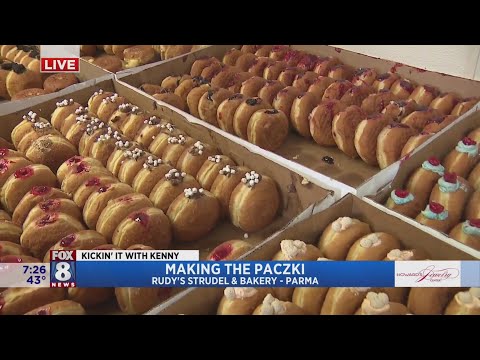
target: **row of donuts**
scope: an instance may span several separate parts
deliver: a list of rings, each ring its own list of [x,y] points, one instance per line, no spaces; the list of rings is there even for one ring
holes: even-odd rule
[[[479,290],[474,288],[469,291],[455,295],[458,289],[450,288],[376,288],[277,288],[271,289],[227,288],[217,310],[217,314],[250,314],[277,315],[298,314],[346,315],[361,314],[375,315],[428,314],[479,314],[480,310],[478,299],[480,295]],[[340,217],[329,225],[321,235],[317,246],[307,244],[299,240],[283,240],[280,245],[281,250],[271,259],[277,261],[288,261],[367,260],[374,261],[385,260],[390,261],[425,260],[428,256],[423,249],[400,250],[401,244],[394,236],[383,232],[372,232],[369,225],[359,220],[346,217]]]
[[[50,169],[40,164],[30,164],[14,171],[9,177],[2,188],[2,199],[7,199],[14,210],[11,218],[6,212],[2,211],[0,253],[0,263],[16,262],[38,263],[42,260],[49,263],[49,252],[44,249],[52,249],[103,249],[107,243],[103,235],[91,230],[84,230],[80,210],[66,193],[52,186],[56,182]],[[69,290],[33,288],[2,289],[0,296],[0,314],[85,314],[84,308],[102,303],[111,298],[112,291],[104,289],[87,289],[73,288]],[[130,298],[132,289],[117,289],[117,298],[122,311],[132,312]],[[20,157],[20,153],[2,148],[2,160],[6,160],[15,165]],[[14,206],[19,197],[20,201]],[[35,309],[38,305],[43,308]],[[70,300],[63,300],[66,296]]]
[[[455,108],[458,104],[469,100],[462,100],[456,95],[452,93],[441,94],[437,89],[429,85],[416,85],[411,81],[403,78],[392,72],[381,74],[372,68],[363,68],[355,69],[342,63],[338,58],[317,56],[283,46],[259,45],[245,45],[239,50],[234,48],[227,52],[222,60],[225,65],[238,66],[243,70],[251,72],[268,80],[280,80],[289,86],[296,80],[303,79],[301,87],[305,91],[317,80],[318,76],[327,77],[335,81],[349,81],[343,84],[346,91],[353,86],[372,85],[373,89],[366,92],[365,97],[370,92],[379,92],[383,90],[390,90],[396,99],[403,100],[412,99],[420,106],[428,106],[439,111],[443,115],[451,114],[457,116],[466,111],[463,106]],[[288,72],[280,76],[286,69]],[[469,103],[466,107],[473,107]]]
[[[201,49],[206,45],[80,45],[80,54],[83,59],[108,71],[113,72],[117,72],[126,69],[141,66],[155,61],[168,59]]]
[[[225,66],[219,70],[219,61],[215,58],[198,59],[192,66],[191,75],[171,76],[165,79],[160,86],[144,84],[140,88],[158,99],[185,110],[188,105],[190,113],[227,131],[269,150],[276,150],[285,140],[288,133],[288,123],[281,111],[290,119],[292,126],[297,132],[306,137],[312,137],[319,144],[325,146],[337,146],[349,156],[354,158],[359,156],[370,165],[379,165],[383,168],[400,159],[402,151],[411,151],[454,120],[455,116],[440,116],[441,112],[430,109],[421,109],[414,100],[398,100],[389,90],[374,95],[369,91],[357,90],[365,87],[353,87],[341,81],[333,83],[332,79],[325,77],[312,84],[306,93],[302,92],[305,82],[305,78],[299,78],[293,81],[293,86],[286,86],[289,82],[282,77],[282,81],[264,79],[247,72],[239,81],[234,78],[240,74],[238,68]],[[243,111],[239,104],[246,100],[262,109],[253,117],[252,126],[250,122],[251,108],[245,105]],[[365,121],[360,127],[360,122],[372,114],[383,110],[384,114],[393,116],[380,117],[381,121]],[[394,145],[389,141],[380,141],[377,148],[375,139],[396,138]],[[218,88],[210,85],[229,86],[228,80],[238,83],[226,89]],[[416,135],[426,124],[428,134]],[[396,123],[403,117],[407,118],[401,125]],[[190,77],[199,73],[203,76],[199,78]],[[469,103],[472,105],[477,102],[472,99]],[[212,84],[203,84],[209,79]],[[260,97],[253,99],[244,99],[248,97]],[[240,90],[240,94],[232,93]]]
[[[480,250],[480,159],[479,151],[480,127],[468,133],[456,146],[441,162],[437,157],[433,156],[423,162],[421,167],[416,170],[411,174],[403,188],[393,189],[386,203],[387,207],[408,217],[414,218],[419,222],[447,234],[454,239],[477,250]]]
[[[40,73],[39,51],[37,46],[23,45],[0,45],[0,99],[11,100],[17,100],[46,94],[58,91],[79,82],[78,78],[72,74],[56,74],[48,75]]]
[[[78,142],[81,155],[97,158],[116,176],[123,182],[132,185],[135,190],[149,196],[155,205],[166,212],[175,197],[188,188],[206,189],[205,194],[210,196],[209,190],[218,199],[222,217],[230,217],[234,225],[248,232],[260,230],[272,222],[278,211],[280,202],[278,190],[274,181],[266,176],[262,176],[244,167],[237,167],[232,160],[222,155],[214,155],[217,151],[209,145],[194,140],[176,129],[173,125],[166,123],[161,124],[158,118],[152,117],[130,104],[118,104],[118,97],[112,103],[109,99],[116,96],[106,93],[98,93],[92,96],[89,109],[96,108],[99,118],[110,119],[107,123],[113,127],[102,126],[96,122],[93,127],[87,126],[87,130]],[[68,127],[70,117],[69,113],[75,112],[76,104],[72,101],[66,101],[67,105],[52,114],[52,124],[62,123]],[[137,133],[136,137],[146,145],[150,143],[149,148],[152,154],[145,152],[133,142],[121,136],[121,131],[112,131],[114,125],[131,135]],[[269,206],[258,211],[246,213],[243,208],[268,199]],[[97,109],[96,104],[102,97],[105,101]],[[68,139],[75,138],[70,127]],[[216,213],[213,208],[211,215]]]

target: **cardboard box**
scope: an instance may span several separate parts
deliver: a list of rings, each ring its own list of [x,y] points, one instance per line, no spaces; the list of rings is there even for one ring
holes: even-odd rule
[[[361,196],[374,194],[392,180],[398,170],[399,162],[383,170],[368,165],[357,159],[351,159],[338,149],[319,146],[311,140],[307,140],[291,132],[285,144],[275,153],[264,150],[201,120],[182,112],[186,119],[194,123],[199,123],[248,148],[253,152],[260,154],[280,163],[319,185],[334,190],[339,198],[348,193],[355,193]],[[355,68],[364,67],[373,67],[380,73],[389,71],[396,72],[401,76],[422,84],[429,84],[439,88],[442,92],[451,91],[458,93],[461,97],[477,96],[480,92],[480,82],[428,71],[390,61],[364,55],[353,52],[324,45],[290,45],[294,49],[306,51],[317,55],[338,57],[342,62]],[[202,56],[214,56],[222,60],[224,53],[234,47],[239,49],[240,45],[216,45],[163,63],[146,66],[142,72],[131,74],[117,74],[119,80],[126,83],[135,88],[146,82],[158,84],[167,76],[189,73],[191,66],[196,59]],[[335,165],[330,165],[322,161],[323,156],[329,156],[335,159]],[[169,105],[165,106],[175,109]]]
[[[392,190],[400,188],[403,188],[411,174],[421,166],[423,162],[432,156],[435,156],[441,159],[445,158],[448,153],[453,150],[458,142],[471,131],[480,127],[480,110],[469,115],[461,121],[453,124],[447,128],[437,137],[435,141],[431,141],[412,155],[407,161],[403,162],[393,180],[383,188],[375,195],[366,200],[376,206],[378,206],[384,210],[389,212],[403,220],[444,241],[450,242],[454,246],[470,254],[475,258],[480,259],[480,252],[459,242],[436,230],[421,224],[412,219],[387,209],[383,205],[387,200]]]
[[[12,101],[0,101],[0,115],[8,114],[15,111],[19,108],[24,108],[45,102],[53,98],[64,96],[69,93],[73,92],[86,86],[92,85],[99,81],[109,79],[113,79],[113,74],[110,73],[81,59],[80,60],[80,73],[76,74],[81,83],[73,85],[55,93],[47,94],[22,100]]]
[[[232,158],[237,164],[246,166],[274,179],[281,194],[282,204],[279,215],[275,221],[267,227],[256,233],[249,234],[246,240],[255,246],[261,243],[273,233],[283,227],[292,219],[302,214],[306,216],[317,211],[317,203],[328,198],[329,203],[333,203],[333,196],[326,190],[313,184],[302,185],[303,178],[299,175],[284,167],[269,160],[258,154],[254,154],[241,145],[224,138],[219,134],[199,125],[189,123],[181,114],[158,104],[142,94],[114,80],[104,80],[93,85],[81,84],[82,88],[76,91],[52,98],[40,104],[18,108],[14,112],[0,117],[2,125],[0,129],[0,137],[10,140],[11,131],[22,120],[22,116],[30,110],[34,111],[40,116],[48,119],[56,107],[55,103],[66,98],[71,98],[82,104],[86,104],[91,95],[97,90],[114,91],[142,109],[160,117],[165,118],[189,135],[203,142],[214,145],[224,154]],[[212,249],[227,240],[244,238],[244,232],[234,226],[229,222],[223,222],[212,232],[204,238],[192,243],[178,244],[173,245],[177,249],[199,249],[201,258],[205,258]]]
[[[280,250],[280,242],[285,239],[298,239],[315,245],[326,226],[341,216],[353,217],[370,224],[373,232],[386,232],[396,236],[402,243],[405,249],[423,249],[429,254],[431,259],[440,260],[472,260],[473,257],[452,246],[449,242],[440,241],[433,236],[415,227],[405,223],[399,218],[386,213],[380,209],[367,203],[356,196],[349,194],[333,205],[320,212],[300,221],[293,222],[283,230],[276,233],[260,246],[244,256],[241,260],[269,260]],[[207,314],[215,314],[219,302],[223,294],[223,288],[192,288],[172,298],[148,312],[147,315]]]

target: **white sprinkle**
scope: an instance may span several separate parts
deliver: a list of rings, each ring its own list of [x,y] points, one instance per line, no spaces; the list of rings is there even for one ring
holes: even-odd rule
[[[249,238],[249,234],[247,233],[244,234],[244,239],[248,239]]]

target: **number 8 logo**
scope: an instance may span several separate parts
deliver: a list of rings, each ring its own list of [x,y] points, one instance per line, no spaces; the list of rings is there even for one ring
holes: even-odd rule
[[[56,279],[62,281],[66,281],[70,280],[71,276],[70,269],[71,268],[69,263],[65,262],[61,262],[56,264],[55,280]]]

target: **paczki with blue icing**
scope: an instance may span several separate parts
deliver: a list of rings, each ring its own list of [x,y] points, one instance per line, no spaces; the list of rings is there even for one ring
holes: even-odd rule
[[[473,157],[477,156],[479,151],[478,146],[478,144],[472,145],[465,145],[463,141],[459,141],[455,149],[459,152],[463,153],[467,153],[469,157]]]
[[[445,179],[443,177],[438,180],[438,182],[439,188],[441,192],[448,193],[454,192],[458,190],[461,186],[461,184],[457,179],[456,183],[452,183],[445,181]]]
[[[448,211],[446,210],[438,214],[435,213],[430,210],[430,206],[428,204],[426,208],[426,209],[422,211],[422,214],[429,219],[434,220],[439,220],[443,221],[447,219],[448,217]]]
[[[395,204],[400,205],[402,205],[410,202],[414,200],[414,198],[413,194],[409,193],[409,195],[403,198],[402,197],[398,197],[395,193],[395,191],[394,189],[391,193],[391,197]]]
[[[436,166],[432,165],[428,160],[422,163],[422,168],[429,171],[436,173],[441,176],[445,175],[444,174],[445,169],[444,168],[441,164]]]
[[[476,236],[480,236],[480,228],[476,227],[471,225],[469,221],[468,220],[464,222],[462,226],[462,229],[465,234]]]

